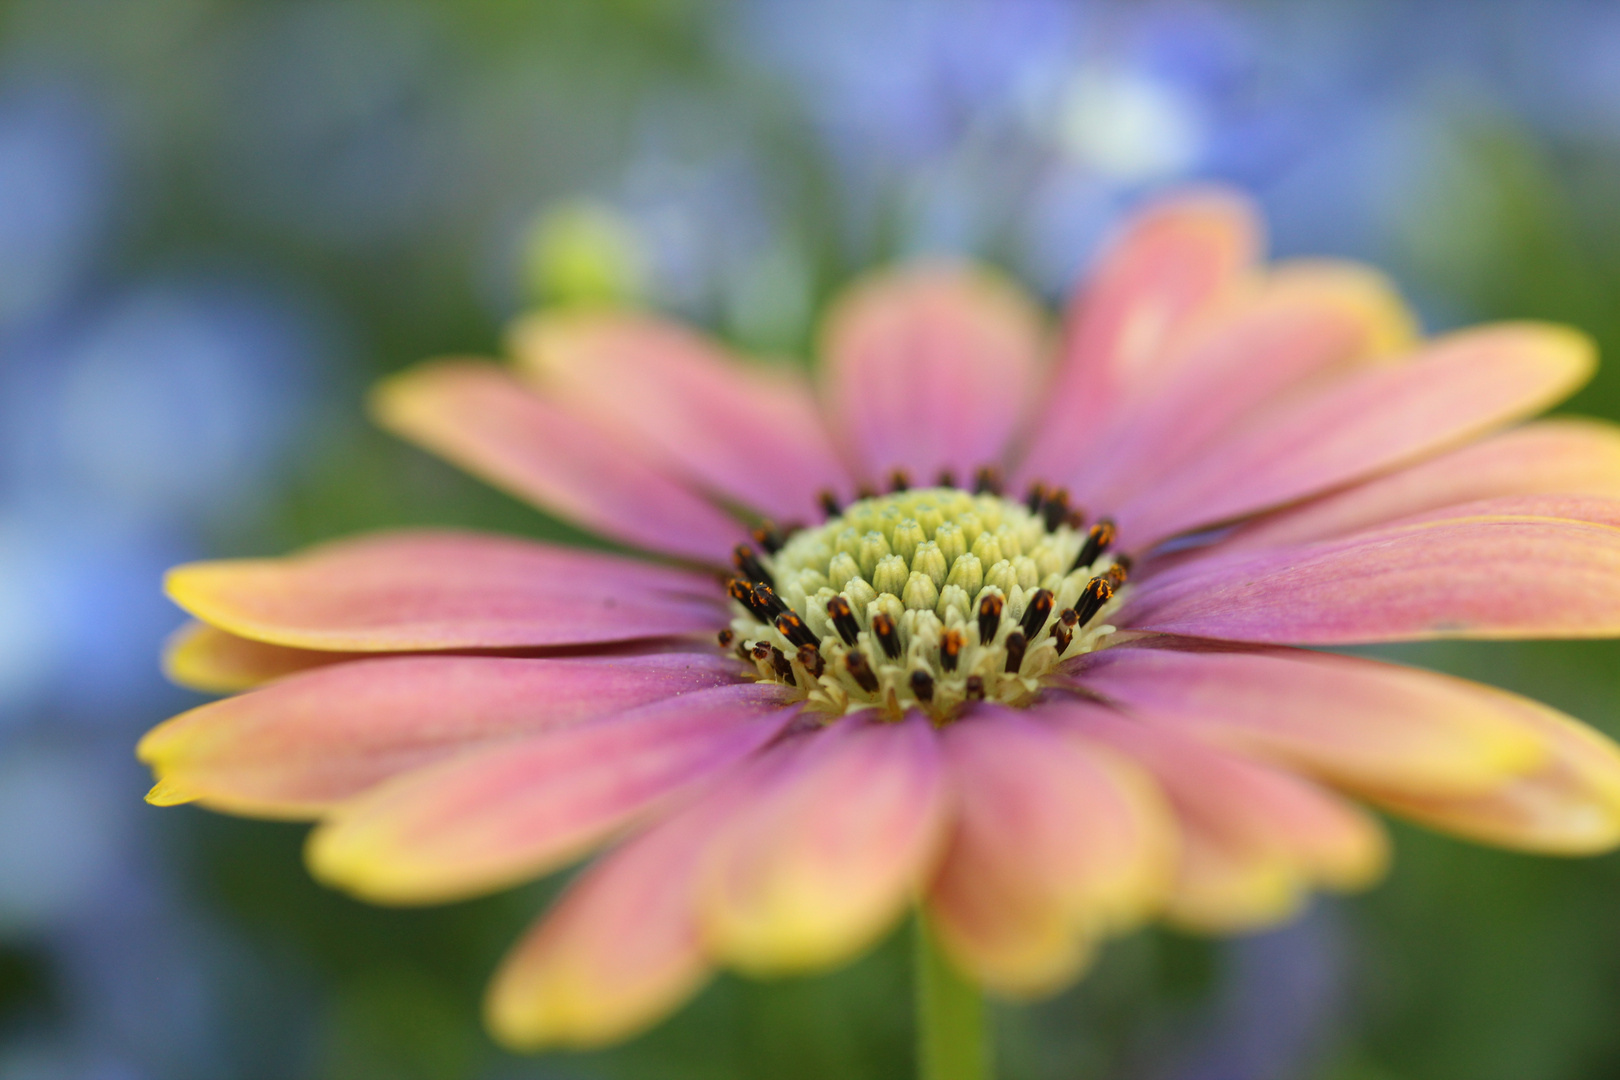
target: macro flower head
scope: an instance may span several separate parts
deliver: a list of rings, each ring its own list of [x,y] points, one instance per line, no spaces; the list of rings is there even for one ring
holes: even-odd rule
[[[465,532],[403,531],[337,541],[287,558],[194,563],[171,572],[169,594],[194,617],[168,657],[179,681],[235,695],[175,717],[146,736],[138,752],[157,774],[150,801],[313,822],[307,861],[320,880],[382,904],[443,902],[500,889],[596,855],[502,964],[486,1001],[491,1030],[514,1047],[599,1045],[639,1031],[680,1005],[720,966],[756,975],[822,969],[855,957],[916,908],[952,968],[1010,997],[1054,992],[1080,975],[1099,941],[1156,918],[1215,933],[1285,920],[1314,890],[1362,888],[1384,872],[1388,841],[1371,807],[1492,845],[1557,854],[1595,853],[1620,844],[1620,752],[1601,735],[1548,707],[1499,689],[1322,648],[1437,638],[1576,638],[1620,635],[1620,429],[1590,420],[1531,418],[1578,388],[1595,366],[1586,338],[1550,324],[1500,323],[1424,340],[1396,293],[1370,269],[1331,261],[1265,264],[1253,210],[1235,194],[1197,189],[1152,204],[1116,232],[1055,329],[1037,305],[990,271],[944,263],[879,273],[853,286],[826,313],[815,374],[741,359],[697,333],[640,312],[580,310],[536,314],[514,327],[511,362],[437,360],[386,381],[373,402],[382,425],[623,549],[617,554]]]

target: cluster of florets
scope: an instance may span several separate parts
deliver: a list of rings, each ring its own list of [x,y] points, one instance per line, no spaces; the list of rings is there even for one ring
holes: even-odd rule
[[[784,539],[768,526],[755,534],[759,547],[739,546],[735,559],[740,576],[729,583],[737,617],[720,639],[754,664],[760,678],[796,687],[814,709],[836,715],[876,706],[896,716],[915,706],[945,721],[965,702],[980,700],[1027,704],[1059,661],[1091,651],[1115,629],[1106,622],[1124,585],[1128,562],[1109,551],[1114,529],[1106,520],[1087,527],[1064,493],[1037,485],[1022,503],[988,490],[972,492],[944,486],[863,498],[840,511],[832,504],[825,525],[797,530]]]

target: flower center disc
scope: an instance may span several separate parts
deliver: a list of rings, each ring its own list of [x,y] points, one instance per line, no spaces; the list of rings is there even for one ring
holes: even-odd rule
[[[773,553],[741,546],[736,554],[741,577],[729,585],[737,615],[731,628],[739,653],[754,663],[761,678],[797,688],[813,708],[836,715],[877,706],[897,716],[915,706],[944,722],[965,702],[980,700],[1026,705],[1059,660],[1094,650],[1115,628],[1105,622],[1125,584],[1126,560],[1107,552],[1114,530],[1106,521],[1085,529],[1061,492],[1050,495],[1038,486],[1025,502],[939,486],[862,499],[820,526],[797,531]]]

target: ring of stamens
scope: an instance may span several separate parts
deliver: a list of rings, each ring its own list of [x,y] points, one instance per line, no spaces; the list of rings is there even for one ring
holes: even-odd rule
[[[917,489],[898,479],[893,494],[862,498],[841,511],[830,497],[823,500],[830,520],[784,537],[769,524],[756,533],[756,545],[740,545],[733,560],[739,574],[727,584],[736,616],[720,641],[754,666],[758,678],[792,687],[810,707],[833,716],[876,707],[895,717],[916,706],[943,723],[965,703],[983,699],[1021,706],[1033,699],[1046,675],[1063,660],[1097,649],[1116,629],[1106,621],[1122,600],[1129,561],[1109,550],[1115,534],[1109,521],[1087,526],[1064,492],[1035,485],[1024,501],[1002,497],[982,482],[974,493],[945,486]]]

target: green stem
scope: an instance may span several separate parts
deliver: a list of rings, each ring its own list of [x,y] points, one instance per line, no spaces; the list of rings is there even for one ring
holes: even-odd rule
[[[979,989],[955,970],[940,953],[921,913],[916,918],[914,979],[917,1010],[918,1071],[920,1080],[991,1080],[991,1044],[984,1001]]]

